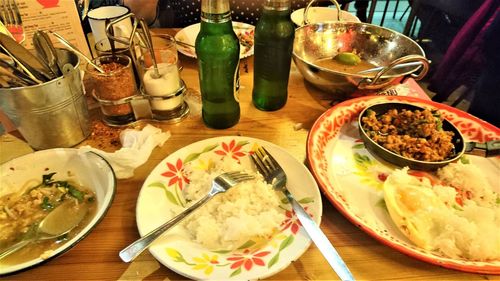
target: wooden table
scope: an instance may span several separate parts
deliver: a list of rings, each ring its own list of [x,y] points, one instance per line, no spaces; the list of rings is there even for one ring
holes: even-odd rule
[[[265,112],[257,110],[251,103],[251,96],[253,76],[253,57],[242,60],[240,68],[241,80],[240,98],[241,114],[240,122],[232,128],[223,130],[208,129],[203,123],[200,116],[190,116],[179,124],[154,124],[173,135],[161,148],[156,148],[147,162],[135,170],[135,177],[125,180],[119,180],[115,200],[102,222],[82,241],[61,257],[24,272],[5,277],[5,280],[179,280],[186,279],[158,263],[147,250],[131,263],[123,263],[118,256],[118,252],[139,237],[135,219],[135,211],[136,203],[141,186],[152,169],[163,159],[175,151],[191,143],[216,136],[239,135],[257,138],[272,142],[284,148],[300,161],[305,162],[306,156],[305,148],[308,131],[316,120],[326,109],[323,94],[305,83],[301,75],[296,68],[292,66],[289,87],[289,99],[285,107],[275,112]],[[323,214],[321,228],[339,252],[357,280],[482,280],[493,279],[500,280],[499,276],[488,276],[464,273],[435,266],[406,256],[378,242],[352,224],[338,212],[327,199],[323,197]],[[269,278],[271,280],[337,280],[337,277],[314,244],[302,256],[283,271]],[[194,89],[199,89],[196,59],[180,56],[184,69],[181,74],[188,87]],[[296,125],[302,123],[302,128],[297,130]],[[166,31],[175,34],[175,29]]]

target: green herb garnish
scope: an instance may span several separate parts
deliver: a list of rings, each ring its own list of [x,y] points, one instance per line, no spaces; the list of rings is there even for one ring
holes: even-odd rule
[[[51,204],[48,197],[44,197],[43,200],[43,201],[40,205],[42,209],[48,211],[48,210],[52,210],[54,207],[52,203]]]
[[[68,192],[70,195],[78,199],[79,202],[82,202],[83,200],[84,194],[80,191],[71,185],[67,184]]]

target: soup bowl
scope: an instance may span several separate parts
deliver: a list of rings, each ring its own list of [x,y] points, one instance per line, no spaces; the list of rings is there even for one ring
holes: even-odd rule
[[[15,158],[2,164],[0,168],[0,198],[7,195],[24,194],[23,190],[30,190],[42,181],[42,176],[55,173],[51,178],[58,181],[69,181],[77,186],[81,186],[92,191],[95,195],[92,200],[93,207],[92,211],[87,213],[87,217],[73,230],[68,233],[65,240],[51,246],[50,250],[42,249],[44,254],[33,256],[27,247],[0,260],[0,276],[6,275],[31,268],[61,255],[76,245],[94,229],[104,217],[111,205],[116,191],[116,180],[113,169],[103,158],[93,152],[85,152],[72,148],[57,148],[39,151]],[[28,253],[24,256],[23,251]],[[6,210],[2,208],[1,212]]]
[[[351,22],[326,22],[305,25],[296,29],[293,50],[293,59],[299,71],[307,81],[320,89],[338,96],[340,98],[349,98],[351,94],[358,90],[380,90],[400,81],[405,77],[411,75],[417,80],[423,78],[428,71],[429,63],[422,48],[414,41],[408,37],[392,30],[371,24]],[[332,59],[341,52],[350,52],[355,53],[365,62],[377,67],[382,67],[381,71],[361,74],[343,71],[343,69],[326,67],[318,65],[318,61]],[[401,67],[397,67],[400,63],[421,62],[422,65]]]

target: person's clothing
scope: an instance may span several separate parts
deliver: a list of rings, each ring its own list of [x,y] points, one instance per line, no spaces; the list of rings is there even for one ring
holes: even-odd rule
[[[173,17],[173,21],[169,23],[176,27],[183,27],[200,22],[200,12],[201,0],[160,0],[160,14],[159,18],[160,26],[164,26],[168,21],[165,17]],[[256,24],[260,16],[262,8],[262,1],[244,0],[231,0],[230,5],[232,12],[232,20],[235,21],[248,23],[254,25]],[[366,12],[368,5],[368,0],[358,0],[354,3],[357,10],[357,15],[362,21],[366,21]],[[309,0],[291,0],[291,10],[293,11],[301,8],[305,8],[309,2]],[[339,4],[344,4],[354,1],[352,0],[340,0]],[[318,3],[320,5],[333,5],[330,1]]]
[[[172,0],[167,2],[167,8],[173,9],[174,19],[174,25],[178,27],[182,27],[201,22],[200,15],[201,0]],[[231,0],[230,5],[232,13],[232,20],[235,21],[248,23],[254,25],[257,23],[261,13],[262,5],[261,1],[243,0]],[[304,0],[292,0],[291,6],[292,10],[302,8],[307,5],[308,1]]]
[[[356,0],[354,4],[354,6],[356,10],[356,15],[362,23],[363,22],[367,22],[367,11],[369,4],[369,0]]]
[[[499,109],[500,103],[500,38],[500,9],[497,9],[489,26],[485,32],[484,37],[483,52],[485,60],[482,73],[475,89],[475,94],[468,112],[498,127],[500,127],[500,113]]]
[[[482,52],[485,45],[485,34],[493,20],[494,16],[498,13],[500,0],[486,0],[481,6],[470,18],[460,30],[451,43],[444,57],[430,81],[429,89],[437,93],[433,100],[438,101],[445,101],[453,91],[462,85],[472,88],[482,70],[486,60]]]
[[[200,22],[200,12],[201,0],[158,0],[156,17],[151,24],[156,27],[183,27]],[[231,0],[230,4],[232,12],[232,20],[251,24],[255,25],[259,19],[262,7],[262,1],[242,0]],[[365,23],[366,19],[367,8],[369,4],[369,0],[356,0],[355,7],[357,11],[356,16]],[[92,9],[103,6],[116,5],[123,5],[124,0],[90,0],[89,9]],[[291,0],[291,7],[292,11],[306,7],[310,0]],[[331,1],[319,1],[318,5],[331,5]],[[355,0],[339,0],[339,3],[344,5]],[[89,31],[88,23],[85,21],[83,22],[84,30]],[[78,4],[84,0],[75,0],[81,10],[82,5]]]

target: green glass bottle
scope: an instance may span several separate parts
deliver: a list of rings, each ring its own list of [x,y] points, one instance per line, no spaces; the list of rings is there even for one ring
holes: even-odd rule
[[[292,51],[295,29],[294,25],[290,18],[290,0],[265,0],[262,14],[256,26],[255,33],[254,66],[254,78],[252,98],[254,104],[258,109],[268,111],[278,110],[286,104],[288,83],[291,63]]]
[[[229,3],[229,0],[202,0],[201,7],[201,22],[200,31],[196,39],[195,47],[199,66],[199,77],[202,100],[202,117],[205,124],[209,127],[217,129],[222,129],[231,127],[238,123],[240,115],[240,109],[237,96],[239,85],[239,62],[240,46],[239,41],[232,27],[231,15]]]

